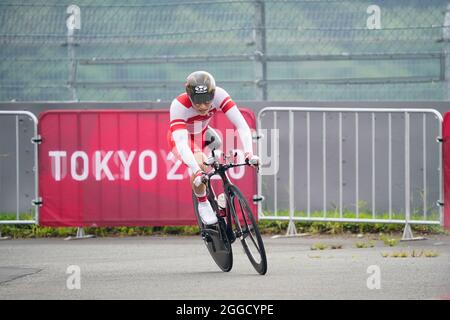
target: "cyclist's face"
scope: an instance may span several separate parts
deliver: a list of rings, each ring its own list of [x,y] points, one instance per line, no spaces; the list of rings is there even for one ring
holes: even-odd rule
[[[197,103],[193,103],[193,108],[201,115],[206,115],[211,107],[212,103],[212,101],[206,101],[208,102],[201,103],[195,104]]]

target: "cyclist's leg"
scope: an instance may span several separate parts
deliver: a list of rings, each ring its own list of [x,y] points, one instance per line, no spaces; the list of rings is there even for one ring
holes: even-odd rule
[[[204,154],[201,151],[201,150],[194,141],[194,139],[193,135],[189,135],[189,142],[188,142],[192,152],[193,152],[195,158],[201,169],[201,170],[206,172],[207,168],[208,167],[203,164],[206,159]],[[170,131],[168,131],[167,135],[167,139],[168,145],[170,150],[173,155],[173,161],[177,161],[178,160],[182,162],[184,162],[183,161],[176,147],[176,145],[172,137],[172,135]],[[190,184],[193,185],[193,183],[194,173],[192,173],[190,181]],[[205,143],[203,140],[203,145],[204,147]]]
[[[206,194],[206,185],[202,184],[198,187],[194,185],[194,182],[195,176],[193,172],[190,179],[190,183],[194,192],[198,197],[201,196],[205,196]],[[201,150],[195,150],[194,152],[194,156],[202,171],[206,172],[207,171],[207,167],[208,166],[204,165],[205,156]]]
[[[207,146],[209,150],[221,148],[222,144],[222,140],[217,131],[209,126],[207,126],[201,136],[202,141],[194,141],[200,143],[201,143],[201,150],[195,142],[191,145],[195,157],[202,171],[207,172],[207,166],[203,164],[208,157],[202,152]],[[191,184],[194,191],[196,195],[205,194],[206,186],[203,184],[198,187],[196,187],[193,183],[195,176],[191,176]]]
[[[196,195],[198,202],[198,211],[202,220],[205,225],[211,225],[217,223],[217,218],[215,213],[207,199],[206,184],[200,184],[199,186],[195,186],[194,182],[195,178],[194,172],[190,180],[191,185],[195,195]],[[204,144],[205,144],[203,136],[204,136],[204,131],[202,134],[201,148],[195,143],[191,144],[191,149],[193,152],[194,156],[202,171],[207,172],[207,166],[203,164],[206,158],[203,152]]]
[[[205,157],[202,151],[205,144],[205,130],[200,133],[196,134],[191,134],[189,137],[189,142],[191,150],[200,168],[203,172],[207,172],[207,166],[204,165]],[[190,179],[190,183],[194,192],[198,196],[199,201],[203,202],[206,201],[206,185],[202,184],[198,187],[194,185],[195,175],[193,171]]]
[[[203,153],[201,148],[195,143],[194,135],[189,135],[189,144],[196,160],[199,165],[200,169],[205,172],[207,171],[207,166],[203,164],[206,159]],[[206,185],[202,184],[199,187],[195,186],[193,182],[195,178],[195,173],[192,173],[189,182],[195,194],[200,202],[206,202]],[[173,140],[170,131],[167,135],[168,144],[172,152],[177,160],[181,160],[181,157],[178,152],[175,144]],[[203,137],[205,136],[204,131],[201,135],[201,141],[198,141],[203,148],[205,144],[205,140]]]

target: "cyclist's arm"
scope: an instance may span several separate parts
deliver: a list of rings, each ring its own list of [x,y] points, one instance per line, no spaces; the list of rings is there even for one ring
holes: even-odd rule
[[[200,170],[200,168],[193,154],[189,145],[189,138],[188,131],[186,127],[186,122],[185,107],[178,102],[176,98],[172,102],[170,109],[170,129],[173,141],[174,141],[178,152],[182,159],[185,164],[195,173]]]
[[[215,102],[233,124],[236,128],[239,134],[240,139],[246,154],[253,154],[253,150],[252,135],[249,127],[247,123],[231,97],[223,88],[217,87],[215,94]]]
[[[244,149],[244,152],[253,154],[253,150],[252,135],[251,131],[248,125],[243,116],[236,105],[233,105],[230,109],[226,110],[225,114],[227,117],[233,124],[236,128],[239,134],[240,139]]]
[[[184,163],[191,169],[194,174],[200,170],[201,170],[189,146],[188,141],[188,133],[187,129],[179,129],[172,132],[172,136],[175,143],[178,151]]]

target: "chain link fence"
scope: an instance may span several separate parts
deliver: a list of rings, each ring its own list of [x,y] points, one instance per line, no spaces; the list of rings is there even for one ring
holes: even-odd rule
[[[225,87],[236,100],[324,100],[448,100],[450,92],[448,83],[450,24],[450,1],[434,0],[362,1],[322,1],[318,0],[298,1],[156,1],[150,0],[115,1],[111,0],[43,1],[0,1],[0,101],[168,101],[181,92],[186,75],[197,69],[207,70],[214,74],[219,85]]]

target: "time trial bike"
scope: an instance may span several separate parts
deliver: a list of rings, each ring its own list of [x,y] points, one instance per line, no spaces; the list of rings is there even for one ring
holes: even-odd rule
[[[213,149],[211,158],[207,160],[204,164],[213,168],[210,172],[204,175],[202,181],[206,186],[207,198],[218,218],[218,222],[213,225],[205,225],[201,219],[198,210],[198,200],[194,193],[192,196],[194,204],[194,210],[200,230],[202,238],[213,259],[222,271],[227,272],[231,270],[233,265],[233,260],[232,243],[237,239],[239,239],[249,260],[257,272],[262,275],[266,274],[267,270],[267,259],[263,241],[257,223],[250,206],[247,200],[237,186],[232,183],[227,175],[227,171],[232,168],[243,166],[250,166],[248,160],[244,163],[236,164],[231,162],[236,160],[237,154],[229,156],[223,155],[223,163],[216,157],[217,151]],[[216,175],[220,177],[223,187],[223,193],[217,196],[211,184],[211,178]],[[233,160],[228,163],[227,160]]]

